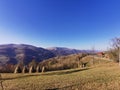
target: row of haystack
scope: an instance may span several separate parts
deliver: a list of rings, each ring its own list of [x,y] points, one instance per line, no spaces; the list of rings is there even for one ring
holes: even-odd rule
[[[14,71],[14,73],[36,73],[34,72],[38,73],[42,72],[43,73],[45,69],[43,65],[42,70],[40,70],[40,66],[37,66],[35,69],[34,66],[30,66],[29,68],[25,66],[21,69],[21,68],[18,64],[18,67],[17,65]]]

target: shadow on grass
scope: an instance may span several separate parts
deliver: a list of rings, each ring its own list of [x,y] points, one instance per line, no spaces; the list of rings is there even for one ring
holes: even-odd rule
[[[36,76],[40,76],[40,74],[30,75],[24,75],[23,73],[23,76],[14,77],[10,78],[4,78],[0,79],[4,81],[5,80],[11,80],[16,79],[29,77]],[[21,75],[22,75],[22,74],[21,73]]]
[[[29,74],[26,75],[22,74],[17,74],[22,76],[20,76],[9,78],[4,78],[0,79],[3,80],[3,81],[16,79],[30,77],[37,76],[41,76],[54,75],[62,75],[69,74],[77,72],[84,71],[89,69],[91,68],[86,68],[82,69],[79,69],[66,71],[53,72],[43,73],[44,74],[38,73],[39,74],[33,73],[29,75]],[[53,90],[54,90],[54,89],[53,88]],[[55,90],[56,90],[56,89],[55,88]]]
[[[84,71],[89,69],[91,68],[82,68],[84,69],[79,69],[66,71],[57,72],[47,73],[42,74],[44,75],[58,75],[71,74],[77,72]]]
[[[79,86],[79,88],[83,86],[85,83],[83,82],[79,82],[81,83],[73,84],[68,86],[60,87],[62,88],[57,87],[59,88],[53,88],[55,87],[46,89],[44,90],[67,90],[65,89],[70,90],[71,90],[72,87]],[[69,74],[73,73],[78,72],[84,71],[89,69],[91,68],[82,68],[84,69],[79,69],[67,71],[60,72],[56,72],[56,75],[60,75]],[[50,75],[54,73],[48,73],[50,74],[46,74],[49,75]],[[76,88],[77,90],[79,89],[77,88]],[[55,72],[54,74],[55,75]]]

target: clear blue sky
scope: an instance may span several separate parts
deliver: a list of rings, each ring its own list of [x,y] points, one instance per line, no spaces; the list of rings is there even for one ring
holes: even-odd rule
[[[95,46],[96,49],[105,49],[109,46],[109,42],[112,38],[120,36],[120,0],[0,0],[0,44],[4,44],[13,43],[20,44],[24,43],[25,44],[29,44],[42,47],[49,47],[56,46],[73,48],[84,49],[89,49],[94,46]]]

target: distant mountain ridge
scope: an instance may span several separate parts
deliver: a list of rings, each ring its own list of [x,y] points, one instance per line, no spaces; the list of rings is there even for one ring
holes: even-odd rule
[[[83,50],[71,49],[63,47],[54,47],[45,49],[45,48],[33,46],[32,45],[20,44],[3,44],[5,45],[0,45],[0,64],[8,64],[6,63],[17,64],[19,62],[23,62],[24,64],[28,64],[30,62],[34,59],[38,62],[42,61],[43,60],[44,60],[58,56],[64,56],[73,54],[84,53],[88,53],[91,51],[89,50]]]
[[[0,63],[4,64],[9,63],[15,64],[19,62],[25,62],[23,63],[27,64],[33,60],[34,59],[39,62],[45,59],[51,58],[56,56],[50,51],[40,47],[36,47],[31,45],[19,44],[7,44],[5,45],[0,45]]]
[[[62,47],[51,47],[46,49],[49,50],[57,56],[61,56],[73,54],[84,53],[90,53],[92,51],[90,50],[83,50],[73,49]]]

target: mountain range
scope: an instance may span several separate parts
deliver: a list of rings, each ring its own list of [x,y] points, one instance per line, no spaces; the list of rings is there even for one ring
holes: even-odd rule
[[[0,63],[4,64],[8,63],[17,64],[19,62],[25,62],[23,63],[27,64],[33,60],[34,59],[38,62],[42,61],[42,60],[54,57],[56,56],[50,51],[49,50],[38,47],[32,46],[33,45],[18,44],[8,44],[6,45],[0,45]]]
[[[84,53],[88,53],[92,51],[90,50],[84,50],[72,49],[64,47],[51,47],[46,49],[50,51],[53,53],[57,56],[64,56],[74,54]]]
[[[19,44],[7,44],[3,45],[0,45],[0,64],[16,64],[20,62],[24,62],[22,63],[27,64],[33,60],[33,59],[37,61],[38,62],[51,58],[58,56],[64,56],[72,54],[76,54],[84,52],[90,52],[90,50],[83,50],[71,49],[62,47],[58,47],[46,48],[46,49],[41,47],[31,46],[33,45]]]

